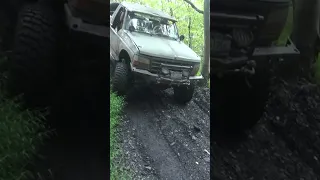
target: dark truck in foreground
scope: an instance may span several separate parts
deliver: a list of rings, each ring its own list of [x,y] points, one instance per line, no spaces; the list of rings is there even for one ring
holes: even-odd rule
[[[0,51],[9,58],[8,65],[8,81],[7,86],[12,97],[23,93],[24,100],[35,106],[47,106],[54,98],[57,91],[61,91],[61,83],[67,82],[70,76],[80,76],[94,69],[94,73],[100,73],[102,77],[108,70],[107,65],[109,43],[109,2],[100,0],[5,0],[0,4]]]
[[[291,4],[291,0],[214,0],[210,2],[210,15],[208,11],[207,16],[210,16],[210,27],[211,33],[205,35],[206,41],[210,41],[210,53],[211,77],[212,87],[211,89],[213,106],[211,116],[216,128],[222,131],[231,130],[230,131],[247,129],[255,125],[262,115],[269,96],[269,82],[272,76],[276,76],[279,74],[272,74],[276,68],[278,72],[287,70],[294,61],[295,57],[299,55],[299,51],[289,38],[285,45],[277,45],[277,41],[285,26]]]
[[[184,36],[178,34],[178,30],[176,24],[176,19],[160,11],[142,5],[123,2],[124,3],[110,3],[110,71],[112,79],[112,88],[119,93],[124,94],[135,84],[143,83],[162,88],[168,88],[173,87],[175,99],[181,103],[185,103],[191,100],[194,93],[195,81],[204,78],[200,75],[197,75],[200,65],[201,58],[191,49],[183,43]]]

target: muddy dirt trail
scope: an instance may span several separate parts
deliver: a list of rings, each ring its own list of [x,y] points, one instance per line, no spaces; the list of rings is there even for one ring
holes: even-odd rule
[[[175,102],[172,96],[173,92],[169,90],[157,92],[147,88],[139,88],[132,91],[128,96],[126,100],[127,104],[124,111],[125,114],[121,129],[121,141],[127,164],[134,173],[134,179],[173,179],[178,180],[182,179],[205,180],[209,179],[210,173],[210,89],[197,89],[193,99],[188,105],[180,105]]]
[[[319,158],[320,148],[320,141],[319,137],[320,129],[320,92],[318,87],[305,81],[301,81],[298,83],[293,83],[277,82],[277,86],[274,87],[264,115],[256,126],[250,131],[237,138],[229,139],[216,136],[216,141],[212,144],[213,164],[213,173],[216,179],[225,180],[292,180],[296,179],[303,180],[315,180],[320,179],[320,165]]]

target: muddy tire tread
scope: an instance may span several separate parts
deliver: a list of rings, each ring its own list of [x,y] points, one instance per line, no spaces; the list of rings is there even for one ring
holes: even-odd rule
[[[57,52],[58,24],[52,11],[47,7],[36,4],[32,4],[23,8],[19,14],[14,41],[13,58],[10,62],[10,72],[11,90],[13,90],[14,94],[19,94],[23,93],[26,99],[33,98],[35,94],[48,98],[48,93],[52,88],[52,83],[54,75],[54,65]]]
[[[127,64],[123,62],[117,62],[116,65],[114,72],[113,81],[112,79],[113,90],[121,95],[124,95],[126,92],[128,87],[129,77],[129,68]]]
[[[212,90],[212,94],[213,102],[212,100],[213,111],[212,116],[214,129],[224,131],[221,133],[233,134],[237,134],[241,132],[245,131],[254,127],[259,120],[263,114],[265,106],[267,102],[269,95],[269,76],[263,72],[258,74],[252,79],[253,87],[252,89],[244,88],[245,83],[240,84],[240,79],[236,79],[239,78],[231,76],[227,78],[220,79],[216,77],[212,80],[213,84]]]

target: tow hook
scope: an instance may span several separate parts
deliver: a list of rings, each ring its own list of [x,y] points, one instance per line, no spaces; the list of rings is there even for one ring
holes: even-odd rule
[[[241,68],[242,72],[244,72],[246,74],[245,77],[245,81],[249,88],[251,89],[253,87],[249,81],[248,78],[248,76],[253,76],[255,74],[256,62],[253,60],[250,61],[248,61],[246,66],[245,64],[245,66]]]
[[[244,73],[249,75],[253,75],[255,74],[256,62],[252,60],[250,61],[248,61],[246,65],[241,68],[240,71]]]
[[[250,75],[254,75],[255,73],[256,62],[253,60],[249,61],[248,62],[247,60],[246,65],[242,66],[241,68],[232,70],[228,70],[227,72],[234,73],[242,73]]]
[[[250,88],[252,87],[250,83],[249,82],[248,77],[252,76],[254,75],[256,71],[255,72],[256,65],[256,61],[252,60],[248,61],[247,61],[245,65],[240,68],[231,70],[229,70],[226,72],[233,73],[239,73],[244,74],[246,83]],[[218,77],[223,77],[223,75],[224,74],[220,73],[219,72]]]

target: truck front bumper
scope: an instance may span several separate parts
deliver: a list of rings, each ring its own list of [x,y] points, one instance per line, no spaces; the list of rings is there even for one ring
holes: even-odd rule
[[[202,75],[198,76],[189,76],[188,78],[182,79],[172,79],[160,76],[161,75],[150,73],[149,71],[135,68],[136,67],[131,67],[132,71],[134,74],[135,78],[141,79],[148,83],[153,84],[158,84],[172,86],[189,85],[195,81],[204,79]]]
[[[218,74],[222,74],[231,72],[235,72],[235,70],[239,70],[242,67],[246,66],[248,62],[253,61],[257,64],[257,67],[266,67],[266,68],[273,63],[275,63],[285,61],[293,62],[294,59],[300,55],[299,51],[290,39],[289,39],[287,45],[283,46],[261,47],[259,47],[255,48],[251,57],[243,56],[244,57],[230,58],[228,59],[211,57],[210,59],[211,65],[211,71]]]

